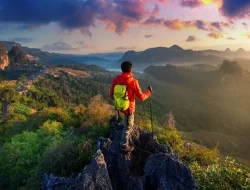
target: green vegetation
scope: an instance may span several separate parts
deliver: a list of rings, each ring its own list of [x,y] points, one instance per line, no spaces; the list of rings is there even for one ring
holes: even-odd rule
[[[83,78],[71,76],[66,73],[61,73],[59,77],[48,74],[41,77],[34,81],[24,94],[17,93],[17,86],[21,85],[27,81],[21,79],[9,85],[4,81],[0,83],[0,95],[10,103],[9,114],[5,120],[0,123],[0,189],[40,189],[44,173],[51,173],[58,176],[69,176],[73,173],[79,173],[90,160],[95,151],[96,138],[100,136],[109,137],[110,131],[108,123],[114,111],[108,96],[110,85],[113,77],[110,73],[99,70],[95,72],[91,71],[94,67],[90,67],[90,76]],[[231,142],[236,144],[230,153],[237,149],[239,155],[243,152],[247,156],[245,141],[248,134],[246,125],[250,122],[246,119],[248,111],[248,92],[245,86],[249,84],[247,80],[247,73],[241,72],[244,78],[227,75],[225,79],[217,84],[225,75],[208,67],[204,70],[195,68],[177,68],[173,67],[165,82],[163,75],[159,76],[164,83],[147,76],[147,81],[141,77],[142,90],[146,88],[149,82],[154,87],[153,104],[155,131],[159,142],[170,146],[179,157],[183,163],[190,168],[200,189],[249,189],[250,169],[231,158],[225,157],[219,153],[220,145],[210,144],[211,150],[194,142],[205,143],[200,140],[201,128],[205,132],[204,136],[210,137],[206,131],[223,133]],[[147,130],[151,130],[148,102],[137,102],[136,123]],[[84,70],[84,67],[72,65],[66,68]],[[239,88],[239,92],[235,93],[235,87]],[[198,133],[195,141],[193,133]],[[208,85],[204,88],[201,81]],[[166,116],[170,109],[173,112]],[[234,139],[242,135],[242,139]],[[238,135],[233,138],[229,135]],[[240,101],[236,103],[237,97]],[[240,133],[237,129],[241,129]]]
[[[32,111],[30,107],[17,103],[15,103],[13,104],[14,112],[17,113],[28,116],[29,115],[33,112]]]
[[[168,120],[170,120],[166,126],[162,127],[156,129],[157,136],[160,143],[169,145],[178,155],[185,165],[189,167],[195,179],[199,189],[214,189],[218,190],[239,189],[246,189],[246,190],[250,188],[250,168],[247,167],[239,163],[234,159],[230,157],[225,157],[219,153],[216,147],[212,149],[208,149],[195,143],[191,142],[185,140],[183,135],[175,128],[175,125],[171,124],[173,120],[173,116],[171,113],[172,118],[168,116]]]

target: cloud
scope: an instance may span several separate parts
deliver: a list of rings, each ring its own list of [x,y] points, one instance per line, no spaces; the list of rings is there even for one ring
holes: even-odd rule
[[[145,34],[145,38],[152,38],[154,36],[150,34],[147,34],[146,36]]]
[[[115,50],[120,51],[124,51],[136,49],[136,47],[134,46],[130,47],[126,47],[120,46],[116,48],[115,49]]]
[[[33,42],[33,39],[32,38],[20,37],[17,37],[9,39],[9,41],[17,42],[22,43],[29,43]]]
[[[180,5],[184,7],[188,7],[193,8],[199,7],[209,4],[215,4],[218,6],[216,7],[221,7],[222,1],[224,0],[179,0]]]
[[[165,20],[161,18],[157,18],[153,16],[152,16],[143,22],[144,25],[150,25],[163,26],[169,28],[167,29],[176,30],[180,30],[188,28],[195,28],[199,30],[209,31],[210,30],[215,30],[222,31],[227,28],[230,28],[232,24],[233,23],[225,22],[208,22],[201,20],[181,21],[183,20],[177,19]]]
[[[201,6],[203,4],[201,0],[181,0],[181,2],[180,2],[182,6],[187,7],[191,7],[192,8]]]
[[[230,40],[236,40],[236,39],[232,37],[228,37],[227,39]]]
[[[187,37],[186,42],[192,42],[200,40],[195,36],[188,36],[188,39]]]
[[[159,14],[160,12],[159,5],[157,4],[155,4],[155,6],[151,13],[151,16],[155,16]]]
[[[222,11],[223,15],[224,15],[231,18],[238,18],[249,17],[250,19],[250,1],[248,0],[223,0],[222,6],[220,10]]]
[[[230,28],[230,24],[229,23],[221,22],[211,22],[210,25],[213,29],[218,29],[216,30],[222,31],[223,28]]]
[[[127,31],[131,25],[138,23],[151,15],[157,15],[159,12],[159,5],[167,3],[167,0],[95,0],[25,0],[0,0],[0,23],[6,23],[19,24],[24,28],[28,28],[38,27],[43,25],[47,25],[51,23],[57,23],[61,28],[69,31],[78,29],[84,34],[91,36],[90,28],[95,26],[97,21],[102,22],[106,27],[106,29],[111,30],[119,34],[121,34]],[[151,12],[148,5],[154,3],[155,5],[154,9]]]
[[[206,35],[210,38],[217,39],[223,38],[223,34],[219,32],[215,31],[211,31],[211,32]]]
[[[250,18],[250,1],[248,0],[179,0],[180,5],[184,7],[188,7],[192,8],[204,6],[210,4],[216,4],[218,8],[224,16],[228,17],[229,18]]]
[[[59,42],[55,42],[51,44],[47,44],[42,47],[41,49],[42,49],[46,51],[71,51],[78,50],[84,48],[91,48],[95,46],[89,46],[87,45],[82,41],[77,42],[74,47],[71,45],[67,43],[62,41],[57,41]]]

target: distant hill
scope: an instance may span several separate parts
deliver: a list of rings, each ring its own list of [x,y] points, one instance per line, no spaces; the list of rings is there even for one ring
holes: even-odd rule
[[[35,48],[23,47],[21,44],[13,42],[5,41],[0,41],[7,50],[8,51],[10,51],[13,46],[15,46],[19,48],[27,55],[30,60],[35,60],[42,64],[56,65],[61,64],[73,64],[77,63],[92,64],[98,65],[104,67],[105,67],[113,62],[111,59],[107,59],[102,56],[97,56],[84,55],[83,55],[64,54],[45,52],[47,51],[42,51],[41,49]]]
[[[124,54],[124,52],[112,52],[108,53],[95,53],[89,54],[86,56],[95,57],[99,57],[105,59],[113,60],[117,60],[121,59]]]
[[[237,59],[241,58],[250,59],[250,52],[246,51],[242,48],[240,48],[236,51],[235,52],[230,50],[228,47],[225,51],[212,50],[208,50],[198,51],[204,54],[205,55],[212,55],[219,56],[232,59]]]
[[[2,70],[9,65],[9,61],[7,53],[7,51],[4,46],[0,43],[0,70]]]
[[[123,57],[118,61],[121,62],[127,60],[129,60],[135,63],[135,67],[139,66],[140,67],[146,67],[149,65],[154,65],[161,64],[163,65],[171,63],[172,64],[195,64],[200,63],[217,64],[221,62],[224,58],[212,55],[204,55],[202,52],[190,50],[185,50],[182,48],[176,45],[174,45],[169,48],[163,47],[161,47],[151,48],[141,52],[129,51],[125,53]]]

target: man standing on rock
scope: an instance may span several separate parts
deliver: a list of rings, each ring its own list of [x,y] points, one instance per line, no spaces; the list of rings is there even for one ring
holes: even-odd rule
[[[124,61],[121,65],[122,74],[117,76],[116,77],[113,81],[112,86],[110,90],[110,96],[114,101],[116,109],[120,111],[125,114],[124,121],[124,125],[121,142],[121,150],[126,152],[133,151],[134,147],[133,146],[129,144],[130,132],[134,124],[135,101],[135,99],[134,94],[141,101],[143,101],[150,97],[152,91],[152,87],[150,85],[144,93],[141,90],[138,82],[134,77],[132,73],[132,63],[128,61]],[[119,99],[119,94],[122,94],[122,98],[120,97]]]

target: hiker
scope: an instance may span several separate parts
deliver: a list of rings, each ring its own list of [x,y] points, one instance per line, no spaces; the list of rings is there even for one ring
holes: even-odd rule
[[[113,81],[112,86],[110,90],[110,97],[114,100],[114,104],[117,111],[118,109],[118,116],[120,111],[125,114],[124,115],[124,125],[121,142],[121,150],[126,152],[131,151],[133,151],[134,147],[129,144],[130,133],[130,129],[133,127],[134,123],[135,101],[135,99],[134,94],[141,101],[145,100],[151,96],[152,88],[150,85],[144,93],[141,90],[137,80],[134,77],[132,73],[132,64],[130,61],[126,61],[121,64],[121,66],[122,74],[118,75]]]

